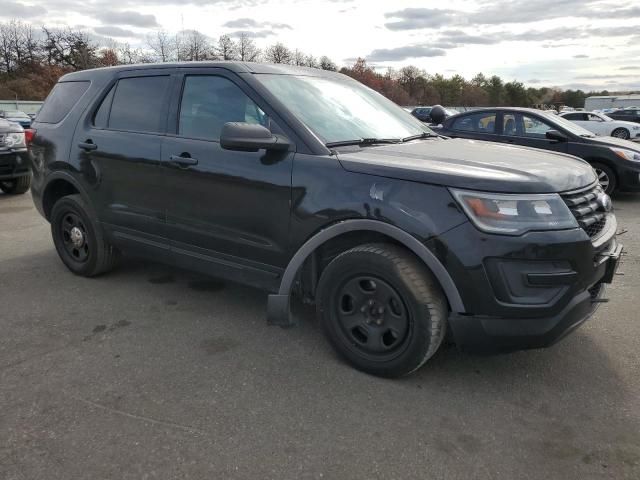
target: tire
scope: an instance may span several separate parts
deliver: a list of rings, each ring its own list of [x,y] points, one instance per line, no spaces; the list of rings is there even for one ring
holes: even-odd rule
[[[26,193],[29,189],[31,184],[31,174],[8,180],[0,181],[0,190],[6,194],[22,194]]]
[[[613,132],[612,130],[611,136],[614,137],[624,139],[629,139],[630,137],[630,133],[627,129],[620,127],[621,128],[616,128]]]
[[[54,204],[51,215],[51,231],[55,247],[61,259],[67,268],[77,275],[91,277],[107,272],[114,267],[118,257],[118,251],[108,243],[100,226],[90,214],[90,210],[80,195],[75,194],[63,197]]]
[[[319,281],[317,296],[317,313],[325,334],[336,351],[357,369],[374,375],[386,377],[397,377],[411,373],[421,367],[439,348],[445,336],[448,310],[444,295],[436,279],[421,261],[403,248],[388,244],[367,244],[347,250],[335,258],[324,270]]]
[[[608,166],[604,164],[598,163],[593,163],[592,166],[596,172],[598,179],[605,192],[609,195],[613,194],[617,188],[617,178],[614,171]]]

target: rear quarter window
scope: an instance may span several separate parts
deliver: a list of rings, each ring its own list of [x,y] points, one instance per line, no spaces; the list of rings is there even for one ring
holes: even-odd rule
[[[169,83],[170,76],[151,76],[124,78],[118,81],[112,102],[108,123],[108,128],[117,130],[139,132],[156,133],[160,132],[165,121],[165,96]]]
[[[58,123],[64,119],[82,96],[87,90],[90,84],[90,81],[75,81],[71,82],[60,82],[55,85],[36,117],[37,121],[43,123]]]

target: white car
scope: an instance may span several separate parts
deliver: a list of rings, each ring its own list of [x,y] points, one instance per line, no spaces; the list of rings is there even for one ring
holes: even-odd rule
[[[636,140],[640,140],[640,124],[626,121],[615,120],[602,113],[596,112],[564,112],[559,114],[564,118],[573,122],[581,126],[587,130],[597,135],[604,136],[611,136],[624,139]]]

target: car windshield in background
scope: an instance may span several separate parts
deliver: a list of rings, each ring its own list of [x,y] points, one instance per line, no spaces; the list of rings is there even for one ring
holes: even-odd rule
[[[421,122],[397,105],[374,91],[356,82],[340,81],[325,77],[261,74],[257,76],[262,84],[305,124],[314,133],[325,143],[336,143],[362,139],[401,139],[429,134],[436,135]]]
[[[566,130],[575,135],[585,137],[591,137],[595,136],[593,133],[576,124],[571,121],[566,119],[561,116],[543,112],[543,114],[547,116],[549,121],[553,124],[554,123],[562,127]]]

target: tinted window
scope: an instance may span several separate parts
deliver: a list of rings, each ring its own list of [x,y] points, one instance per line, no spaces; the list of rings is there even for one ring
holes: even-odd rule
[[[112,129],[143,132],[159,132],[164,121],[165,94],[169,81],[169,76],[151,76],[149,77],[139,77],[122,79],[118,81],[113,100],[108,125]]]
[[[89,87],[90,82],[86,81],[80,82],[61,82],[56,84],[37,115],[37,121],[44,123],[58,123],[67,115]]]
[[[567,114],[562,116],[568,120],[576,121],[580,121],[584,120],[584,114],[580,113],[570,113],[572,114]]]
[[[496,113],[486,113],[481,113],[463,116],[455,120],[452,127],[454,130],[469,131],[484,133],[495,133],[495,125]]]
[[[228,79],[217,76],[186,76],[181,103],[179,125],[179,135],[218,141],[223,125],[228,122],[244,122],[268,126],[268,120],[266,115],[240,88]]]
[[[110,89],[110,91],[103,100],[99,108],[94,115],[94,119],[93,124],[98,128],[106,128],[108,124],[109,114],[115,90],[115,86]]]
[[[546,132],[550,130],[554,130],[556,128],[551,125],[537,118],[522,115],[523,129],[523,134],[528,137],[541,138],[546,138]]]
[[[503,116],[503,134],[506,135],[513,136],[517,135],[517,127],[516,118],[515,114],[504,113]]]

